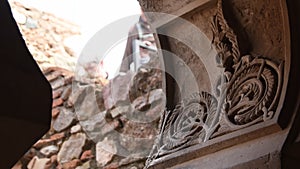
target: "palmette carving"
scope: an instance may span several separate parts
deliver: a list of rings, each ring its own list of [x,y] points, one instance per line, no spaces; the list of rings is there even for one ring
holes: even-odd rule
[[[216,59],[220,66],[224,68],[223,75],[220,76],[219,84],[216,84],[218,93],[214,96],[206,92],[195,93],[175,107],[174,111],[167,111],[162,115],[160,123],[160,132],[146,164],[146,168],[150,165],[153,160],[199,143],[204,142],[214,138],[213,134],[221,127],[220,120],[225,117],[226,124],[230,127],[223,133],[231,132],[251,125],[269,120],[273,118],[276,111],[279,97],[281,92],[282,84],[282,78],[283,64],[278,65],[262,56],[252,56],[250,50],[248,55],[241,56],[237,37],[233,30],[227,23],[223,13],[223,0],[218,0],[218,9],[216,14],[213,18],[212,24],[213,38],[212,42],[217,52]],[[219,133],[218,136],[223,135]]]
[[[237,38],[234,32],[227,23],[223,15],[222,0],[218,0],[218,9],[217,14],[213,17],[212,28],[214,35],[213,43],[218,53],[217,58],[221,66],[225,68],[223,83],[220,84],[221,91],[220,102],[222,109],[220,113],[224,114],[229,125],[235,125],[243,127],[262,121],[265,121],[272,118],[276,108],[275,104],[278,99],[278,94],[280,93],[282,80],[281,81],[282,65],[278,66],[274,63],[262,57],[248,55],[242,56],[240,54]]]
[[[227,90],[225,103],[226,105],[225,115],[230,122],[235,125],[250,125],[257,122],[261,121],[265,121],[272,118],[275,110],[279,91],[281,88],[281,78],[280,74],[282,66],[278,66],[268,60],[260,58],[253,58],[249,55],[247,56],[243,56],[242,60],[236,66],[236,70],[227,85]]]
[[[217,100],[213,96],[206,92],[202,92],[198,93],[195,93],[190,96],[190,98],[186,99],[176,106],[176,108],[172,111],[165,111],[161,117],[159,138],[157,138],[156,143],[154,147],[148,160],[148,164],[154,159],[177,151],[181,149],[185,148],[203,141],[209,138],[211,131],[217,126],[212,123],[214,118],[216,114]]]

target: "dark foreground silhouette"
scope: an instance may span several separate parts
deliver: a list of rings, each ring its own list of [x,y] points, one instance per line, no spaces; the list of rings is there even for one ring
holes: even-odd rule
[[[51,115],[52,95],[51,87],[46,79],[43,75],[26,46],[16,23],[13,18],[9,4],[6,0],[0,0],[0,54],[1,58],[0,65],[0,99],[0,148],[1,152],[0,157],[0,168],[3,169],[11,168],[26,151],[41,137],[47,132],[50,126]]]

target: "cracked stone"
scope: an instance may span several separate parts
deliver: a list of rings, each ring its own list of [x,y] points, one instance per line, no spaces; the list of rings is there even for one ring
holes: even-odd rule
[[[75,118],[75,114],[70,110],[65,108],[61,108],[60,111],[60,112],[56,119],[54,119],[53,125],[53,129],[58,132],[60,132],[69,127],[72,123]]]
[[[50,146],[45,147],[40,150],[41,153],[47,157],[51,157],[49,156],[53,155],[57,153],[59,149],[58,147],[54,145],[50,145]]]
[[[102,167],[109,163],[112,159],[113,157],[117,152],[117,148],[114,141],[112,140],[108,140],[106,137],[102,142],[98,142],[96,145],[96,157],[97,165],[100,167]]]
[[[71,136],[68,140],[63,143],[61,148],[58,154],[58,156],[57,158],[60,163],[64,163],[69,162],[73,159],[78,159],[82,151],[82,149],[86,141],[86,135],[82,133],[78,133],[76,134]]]

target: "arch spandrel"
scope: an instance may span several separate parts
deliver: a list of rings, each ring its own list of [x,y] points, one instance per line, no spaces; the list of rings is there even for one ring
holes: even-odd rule
[[[175,4],[173,11],[166,6],[170,1],[160,1],[162,6],[156,7],[152,1],[141,1],[142,8],[149,12],[166,12],[172,14],[179,14],[179,20],[176,16],[164,17],[156,17],[159,15],[149,15],[159,37],[160,46],[165,50],[176,55],[190,71],[190,75],[194,77],[191,81],[180,79],[187,76],[178,68],[175,61],[165,60],[165,66],[173,67],[173,75],[179,87],[176,92],[181,94],[175,95],[177,102],[175,109],[165,112],[162,116],[160,133],[148,160],[148,167],[164,167],[173,166],[183,162],[203,156],[238,144],[264,137],[271,134],[282,134],[281,140],[274,144],[274,151],[281,147],[286,135],[281,133],[289,130],[278,123],[288,81],[290,54],[289,30],[287,18],[287,12],[284,1],[246,1],[242,3],[234,0],[228,1],[189,1],[180,11]],[[184,85],[192,82],[196,84],[196,89],[189,90],[190,85]],[[162,58],[171,57],[162,52]],[[192,23],[190,28],[186,23]],[[198,6],[193,6],[197,2]]]

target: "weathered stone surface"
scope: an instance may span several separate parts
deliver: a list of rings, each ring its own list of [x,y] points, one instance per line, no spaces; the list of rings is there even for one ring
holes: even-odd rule
[[[54,69],[50,68],[46,70],[45,69],[44,73],[46,76],[46,78],[49,82],[52,81],[56,80],[57,78],[62,76],[62,72],[60,71],[54,71]],[[59,89],[57,89],[61,91],[63,90]]]
[[[78,119],[83,130],[87,133],[88,137],[96,142],[103,139],[105,135],[113,130],[118,126],[118,122],[117,121],[109,122],[105,119],[106,113],[106,111],[101,112],[98,107],[95,95],[95,91],[97,90],[91,86],[85,86],[77,100],[75,107],[77,118]]]
[[[103,167],[104,166],[109,162],[111,161],[113,157],[117,152],[117,148],[114,141],[112,140],[108,140],[106,137],[102,142],[98,142],[96,146],[96,158],[97,164],[99,167]]]
[[[47,157],[49,157],[55,154],[59,151],[59,148],[57,146],[53,145],[49,146],[48,146],[41,149],[40,152]]]
[[[65,88],[61,88],[54,90],[52,93],[53,100],[54,99],[59,98],[63,92],[63,89]]]
[[[255,159],[251,161],[246,162],[242,164],[237,165],[232,167],[229,167],[229,169],[242,169],[240,168],[247,169],[255,168],[264,169],[276,169],[285,168],[281,166],[281,162],[279,153],[277,152],[274,153],[268,154],[259,158]]]
[[[112,117],[112,118],[116,118],[118,116],[123,114],[127,114],[131,112],[132,110],[130,105],[129,104],[127,105],[122,105],[118,106],[115,108],[114,108],[111,110],[109,112]]]
[[[62,163],[62,168],[65,169],[72,169],[76,168],[76,165],[77,167],[80,163],[80,160],[78,159],[74,159],[71,161],[67,162],[63,164]]]
[[[95,92],[96,100],[98,107],[100,111],[105,111],[106,109],[105,108],[103,94],[102,90],[96,90]]]
[[[162,72],[160,66],[161,65],[159,59],[156,57],[154,57],[146,64],[141,67],[134,75],[130,88],[129,95],[130,101],[132,101],[141,96],[147,94],[152,90],[157,89],[161,89],[162,87]]]
[[[162,89],[157,89],[150,91],[150,92],[139,97],[134,100],[132,104],[133,107],[138,110],[142,110],[145,105],[149,104],[153,104],[154,102],[163,101],[161,102],[166,102],[165,99],[166,101],[165,95]]]
[[[72,92],[72,85],[68,85],[70,86],[67,86],[64,90],[61,95],[61,97],[64,101],[67,100]]]
[[[137,154],[133,154],[131,155],[124,158],[125,159],[120,160],[119,165],[121,166],[125,166],[129,164],[135,163],[136,162],[145,160],[145,157],[141,157],[141,156]]]
[[[51,82],[50,83],[52,87],[53,91],[54,90],[65,85],[65,79],[62,77],[58,77],[57,79]]]
[[[81,126],[82,125],[78,124],[74,126],[73,126],[70,131],[71,134],[77,133],[77,132],[81,131]]]
[[[86,138],[85,134],[81,133],[77,133],[79,134],[72,135],[68,140],[63,143],[61,148],[58,154],[58,158],[57,158],[60,163],[65,163],[71,161],[72,159],[79,158],[80,155],[82,151],[82,147],[84,146],[86,139]]]
[[[128,121],[124,127],[123,130],[123,136],[119,138],[121,139],[119,141],[122,146],[132,154],[139,153],[141,154],[139,155],[144,155],[150,152],[151,149],[154,142],[154,139],[157,133],[156,132],[156,128],[155,123],[140,123],[132,121]]]
[[[31,162],[27,165],[28,169],[46,169],[48,164],[50,163],[50,159],[46,158],[39,158],[36,156],[30,161]]]
[[[80,83],[74,82],[72,85],[72,91],[69,97],[67,102],[68,106],[72,107],[73,105],[74,107],[75,103],[77,100],[79,96],[80,94],[81,96],[81,94],[84,89],[84,87],[79,84]]]
[[[83,165],[79,166],[78,166],[74,169],[91,169],[90,161],[85,162]]]
[[[165,109],[166,103],[166,97],[162,89],[156,89],[151,91],[147,94],[145,94],[135,99],[131,105],[134,110],[135,111],[128,112],[127,116],[135,121],[146,122],[151,122],[159,119],[160,116]]]
[[[176,68],[173,75],[177,82],[178,88],[179,88],[174,94],[177,98],[179,100],[186,98],[196,91],[212,91],[212,87],[213,79],[219,76],[218,67],[211,66],[207,68],[200,58],[203,56],[197,56],[196,51],[189,50],[189,46],[177,40],[172,40],[170,43],[170,49],[175,52],[173,53],[178,56],[182,56],[180,59],[176,58],[172,61]],[[194,34],[189,34],[189,33],[180,29],[176,29],[172,26],[170,31],[175,31],[172,33],[179,34],[184,34],[181,36],[186,36],[186,38],[192,38]],[[217,71],[209,76],[207,69],[209,68]],[[214,50],[206,54],[211,58],[214,51]],[[204,39],[202,43],[206,44],[208,42]]]
[[[73,113],[70,109],[62,108],[61,107],[60,112],[57,118],[55,119],[54,120],[53,125],[53,129],[58,132],[59,132],[69,127],[73,121],[75,117],[74,111]]]
[[[112,163],[108,165],[105,166],[104,169],[118,169],[119,168],[119,164],[117,162],[113,162],[115,163]]]
[[[129,103],[129,91],[131,82],[133,75],[133,73],[129,71],[124,75],[119,75],[117,76],[108,83],[103,89],[103,95],[105,107],[108,110],[112,108],[118,104],[119,103],[125,102],[126,103],[124,104]]]
[[[105,113],[106,112],[102,112],[102,114],[97,114],[93,116],[91,116],[89,120],[80,122],[80,124],[85,132],[86,132],[89,138],[94,141],[97,142],[100,140],[104,140],[102,139],[109,133],[114,130],[119,126],[119,122],[117,121],[108,122],[104,117]]]
[[[76,102],[75,109],[78,120],[82,122],[82,121],[86,121],[91,119],[91,117],[96,116],[94,115],[102,113],[99,109],[96,101],[95,92],[95,88],[91,87],[93,86],[85,85],[87,86],[82,86],[82,91],[78,97]]]
[[[253,48],[253,53],[257,53],[271,59],[276,61],[283,60],[285,56],[284,41],[284,23],[282,20],[283,11],[282,13],[282,5],[280,1],[274,1],[270,0],[262,1],[255,1],[247,0],[242,3],[236,0],[233,0],[230,6],[232,13],[237,19],[240,25],[243,25],[243,30],[247,33],[247,37]]]

